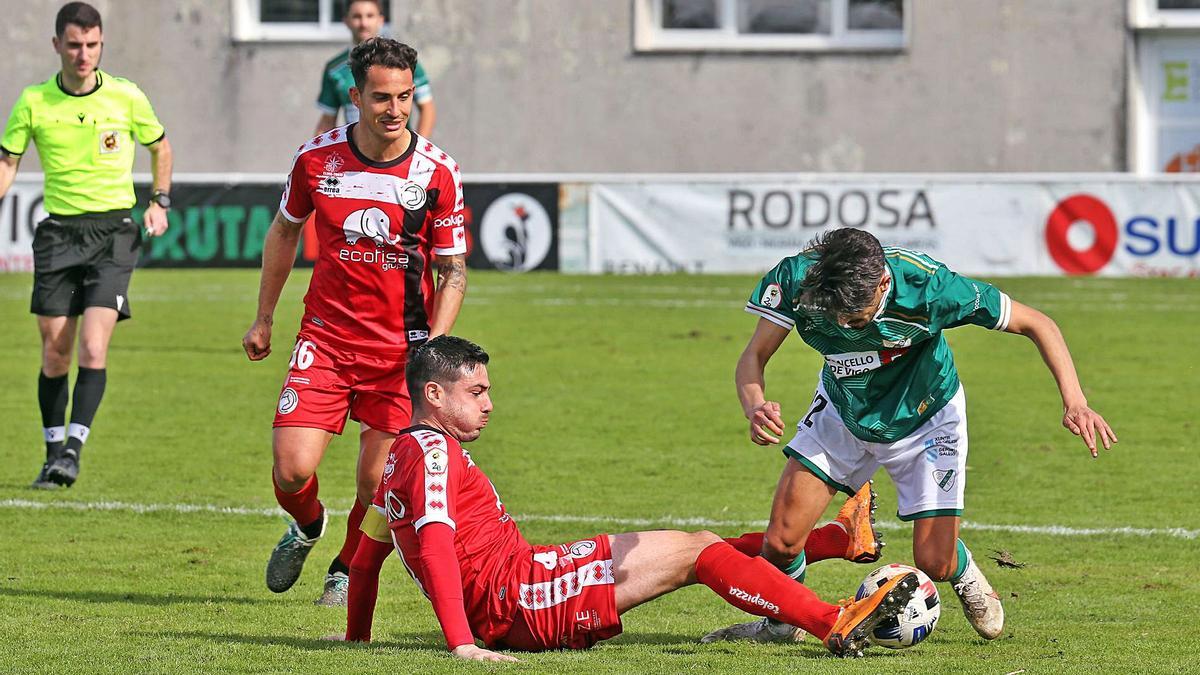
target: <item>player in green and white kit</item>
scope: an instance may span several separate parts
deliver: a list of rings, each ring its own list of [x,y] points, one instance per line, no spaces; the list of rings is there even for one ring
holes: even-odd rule
[[[990,284],[959,275],[926,255],[902,248],[885,248],[871,234],[850,228],[829,231],[808,249],[783,260],[760,281],[745,309],[761,319],[738,363],[735,378],[753,442],[762,445],[777,444],[784,427],[779,403],[765,398],[764,367],[792,330],[826,358],[813,402],[798,424],[796,436],[782,450],[788,459],[777,487],[762,555],[800,581],[807,565],[802,551],[809,533],[836,491],[854,494],[882,465],[897,488],[899,519],[913,522],[914,562],[933,579],[951,582],[974,629],[987,640],[1001,635],[1004,609],[958,535],[962,511],[968,443],[964,394],[943,330],[969,324],[1027,336],[1036,344],[1058,384],[1064,407],[1063,425],[1083,438],[1095,458],[1097,437],[1107,450],[1117,438],[1103,418],[1088,407],[1066,345],[1056,324],[1048,316],[1012,300]],[[708,639],[753,639],[763,641],[795,639],[796,631],[764,620],[715,631]]]
[[[340,111],[346,125],[359,120],[359,109],[350,100],[349,89],[355,86],[349,63],[351,46],[325,63],[317,105],[321,113],[313,135],[318,136],[334,128]],[[379,35],[385,22],[385,14],[382,0],[352,0],[347,3],[344,22],[351,32],[354,46]],[[414,93],[413,98],[416,109],[416,132],[424,138],[431,139],[436,119],[436,108],[429,79],[419,62],[413,72]]]

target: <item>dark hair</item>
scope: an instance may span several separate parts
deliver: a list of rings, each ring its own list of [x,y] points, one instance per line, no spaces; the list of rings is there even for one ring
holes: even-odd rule
[[[423,404],[423,389],[427,382],[436,382],[445,386],[457,381],[464,372],[472,372],[479,365],[487,365],[490,357],[482,347],[462,338],[446,335],[442,335],[431,339],[411,354],[405,368],[406,385],[414,406]]]
[[[68,25],[76,25],[85,30],[97,27],[102,28],[101,14],[92,6],[84,2],[69,2],[60,9],[56,16],[55,29],[55,36],[62,37]]]
[[[348,16],[352,6],[358,2],[370,2],[376,6],[380,14],[386,16],[386,13],[383,0],[348,0],[345,5],[345,10],[344,14]]]
[[[366,74],[369,67],[376,66],[401,69],[414,70],[417,60],[417,51],[413,48],[390,38],[377,37],[366,40],[351,50],[349,62],[355,85],[361,91],[365,82]]]
[[[808,310],[819,312],[836,321],[838,315],[860,312],[872,303],[885,267],[884,253],[880,242],[870,233],[854,228],[842,228],[825,232],[812,241],[804,254],[817,260],[809,269],[801,283],[800,304]]]

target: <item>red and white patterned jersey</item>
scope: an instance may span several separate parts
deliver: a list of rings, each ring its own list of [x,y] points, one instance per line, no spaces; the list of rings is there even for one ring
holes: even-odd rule
[[[362,154],[353,142],[350,124],[320,135],[299,147],[279,205],[284,217],[298,224],[313,214],[319,250],[305,302],[304,325],[313,324],[355,348],[368,348],[374,353],[403,355],[411,344],[427,340],[433,304],[432,257],[466,253],[464,201],[459,168],[453,158],[413,132],[410,145],[400,157],[388,162],[374,162]]]
[[[402,431],[389,453],[374,504],[385,512],[395,545],[408,571],[425,593],[426,575],[421,563],[418,530],[430,523],[445,523],[455,531],[455,550],[463,586],[463,602],[472,633],[489,643],[505,634],[516,611],[518,589],[505,586],[531,557],[532,547],[522,536],[491,482],[457,441],[430,426],[416,426]]]

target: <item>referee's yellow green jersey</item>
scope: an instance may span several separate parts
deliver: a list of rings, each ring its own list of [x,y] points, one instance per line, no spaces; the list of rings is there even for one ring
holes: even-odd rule
[[[165,133],[146,96],[133,82],[97,71],[97,86],[92,92],[82,95],[69,94],[59,84],[59,75],[24,90],[13,108],[0,143],[0,149],[16,157],[25,153],[31,140],[36,144],[45,176],[44,207],[50,214],[66,216],[131,208],[135,203],[131,171],[135,155],[134,141],[148,146],[162,139]]]

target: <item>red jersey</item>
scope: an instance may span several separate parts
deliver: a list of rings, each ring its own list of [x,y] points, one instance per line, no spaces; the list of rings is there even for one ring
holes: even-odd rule
[[[489,644],[506,634],[517,610],[517,589],[504,586],[531,556],[533,548],[523,537],[509,515],[491,482],[456,440],[431,427],[417,426],[402,431],[389,453],[375,501],[385,511],[393,540],[406,568],[426,595],[426,573],[421,564],[418,531],[428,523],[444,523],[454,530],[454,543],[463,588],[463,602],[471,632]]]
[[[351,139],[353,124],[334,129],[300,146],[281,198],[280,212],[289,220],[299,224],[313,214],[319,250],[305,303],[304,324],[315,324],[327,334],[358,349],[368,346],[373,353],[404,355],[410,344],[427,340],[433,304],[432,257],[466,253],[464,201],[459,168],[453,159],[427,140],[412,132],[410,145],[400,157],[388,162],[374,162],[362,154]]]

